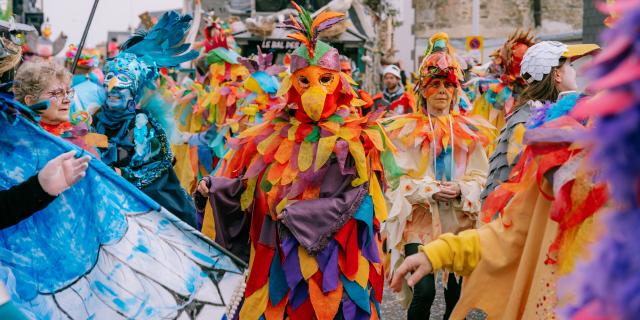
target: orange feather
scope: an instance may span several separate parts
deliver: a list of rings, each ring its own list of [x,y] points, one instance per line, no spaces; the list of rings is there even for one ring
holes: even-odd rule
[[[307,37],[307,36],[297,32],[287,35],[287,37],[288,37],[301,42],[302,43],[308,48],[309,56],[311,58],[313,58],[314,53],[313,48],[310,41]]]
[[[344,17],[344,13],[336,12],[331,12],[327,11],[319,14],[314,20],[311,27],[312,32],[315,32],[316,28],[323,22],[333,18]]]
[[[294,16],[291,13],[290,15],[290,19],[295,27],[299,29],[302,29],[300,25],[298,23]]]
[[[291,1],[292,4],[299,13],[300,13],[304,12],[302,10],[295,1]]]
[[[301,42],[308,46],[309,44],[309,40],[305,35],[298,32],[293,33],[289,34],[286,36],[288,37]]]

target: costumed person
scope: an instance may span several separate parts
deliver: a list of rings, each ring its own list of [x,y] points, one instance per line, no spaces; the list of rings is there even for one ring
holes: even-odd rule
[[[229,43],[233,43],[232,36],[227,34],[221,27],[220,23],[214,23],[205,28],[205,35],[214,34],[204,41],[204,57],[198,60],[197,64],[201,78],[195,81],[183,84],[182,91],[178,93],[177,103],[174,110],[177,128],[184,136],[184,143],[177,143],[171,146],[176,155],[175,170],[183,187],[190,192],[194,191],[199,180],[213,173],[226,151],[227,140],[236,132],[232,132],[228,120],[233,118],[236,113],[240,96],[243,92],[243,81],[248,77],[249,72],[239,61],[240,57]],[[213,238],[212,229],[202,231]]]
[[[415,109],[415,98],[411,92],[407,92],[402,84],[401,71],[399,67],[395,65],[387,65],[383,70],[383,91],[373,96],[373,107],[362,109],[365,114],[381,109],[385,110],[389,115],[398,115],[413,112]]]
[[[232,318],[240,300],[234,298],[234,292],[241,292],[243,281],[243,263],[179,220],[100,161],[87,156],[75,159],[81,149],[45,131],[24,116],[33,113],[27,107],[3,97],[0,104],[0,194],[20,189],[24,193],[10,200],[17,202],[25,195],[24,184],[32,184],[34,175],[47,195],[57,195],[50,200],[40,198],[39,193],[29,193],[32,209],[38,212],[27,216],[16,204],[3,212],[3,217],[22,215],[0,229],[0,284],[6,288],[7,295],[0,294],[0,318],[10,319],[5,312],[15,312],[15,306],[28,319],[215,319]]]
[[[107,147],[107,138],[103,135],[89,132],[91,117],[86,111],[70,112],[70,105],[75,93],[70,87],[71,74],[62,66],[50,60],[32,60],[24,63],[18,70],[14,81],[13,90],[17,101],[33,109],[39,120],[39,124],[47,131],[71,142],[99,158],[99,153],[96,147]],[[40,106],[45,109],[41,110]]]
[[[27,179],[22,183],[5,190],[0,190],[0,210],[3,214],[0,220],[0,229],[14,225],[46,207],[60,194],[82,178],[87,168],[86,164],[91,158],[87,156],[81,157],[73,157],[74,151],[59,155],[44,165],[41,171]],[[11,32],[25,28],[25,25],[16,24],[11,26],[11,30],[0,26],[0,79],[9,83],[2,83],[2,88],[7,87],[13,89],[14,72],[22,60],[22,47],[13,41],[17,40]],[[13,92],[0,92],[0,113],[2,117],[10,119],[20,114],[28,120],[35,123],[38,117],[37,113],[14,100]],[[49,75],[57,75],[56,80],[66,80],[66,75],[58,70],[50,73]],[[36,85],[36,89],[42,89],[42,85]],[[0,318],[4,318],[0,310]],[[2,310],[6,309],[3,304]]]
[[[76,151],[70,151],[54,158],[45,164],[41,170],[22,182],[0,191],[0,210],[3,214],[0,220],[0,229],[8,228],[28,218],[49,205],[57,196],[80,180],[85,174],[90,158],[89,156],[75,158]],[[16,108],[18,104],[13,100],[11,92],[5,92],[8,88],[12,88],[12,81],[15,69],[22,59],[22,47],[13,41],[10,30],[2,29],[0,39],[0,77],[3,81],[0,96],[0,113],[2,117],[15,117],[21,108]],[[0,281],[0,318],[10,320],[27,320],[26,316],[11,299],[2,281]],[[35,114],[25,108],[21,109],[33,116],[26,121],[34,121]]]
[[[273,54],[263,54],[259,49],[258,54],[249,59],[240,57],[238,61],[250,72],[250,76],[246,78],[242,85],[243,91],[239,92],[238,98],[237,109],[232,118],[226,120],[225,125],[229,127],[231,131],[238,133],[243,131],[252,126],[262,122],[264,114],[268,112],[274,112],[280,109],[285,102],[284,98],[276,95],[279,87],[279,82],[276,76],[285,70],[285,66],[272,64],[273,58]],[[202,232],[206,235],[214,239],[216,234],[215,223],[211,206],[207,204],[206,198],[199,197],[197,191],[194,196],[198,217]],[[234,252],[238,255],[247,259],[249,252],[243,254],[239,252]],[[201,191],[206,193],[202,186],[200,186]],[[216,173],[211,170],[211,174]],[[197,178],[202,179],[201,175]]]
[[[206,27],[202,31],[203,37],[204,39],[200,42],[194,44],[194,48],[197,49],[203,48],[206,53],[220,47],[220,41],[224,39],[225,43],[224,44],[226,48],[235,51],[238,49],[235,39],[231,35],[232,31],[229,25],[225,22],[210,14],[205,14],[205,20],[207,23]]]
[[[521,65],[524,55],[528,48],[535,44],[534,37],[529,31],[525,32],[520,30],[517,30],[509,36],[507,40],[493,55],[493,62],[497,67],[500,72],[496,75],[497,81],[492,81],[483,83],[487,88],[483,91],[482,95],[476,98],[473,103],[472,114],[479,115],[488,120],[496,129],[498,134],[502,129],[506,120],[515,111],[514,107],[520,93],[526,87],[527,83],[521,76]],[[488,154],[492,153],[494,145],[491,145]]]
[[[172,166],[173,157],[170,146],[173,123],[170,106],[157,94],[152,91],[159,74],[159,67],[172,67],[193,59],[197,56],[197,52],[188,50],[189,44],[182,44],[182,40],[192,18],[172,11],[165,14],[148,33],[142,31],[133,36],[122,45],[122,50],[113,60],[108,60],[104,67],[107,101],[93,119],[95,131],[108,137],[108,147],[101,149],[101,160],[165,208],[193,227],[197,225],[194,205],[190,197],[181,186]]]
[[[240,313],[240,319],[379,319],[383,286],[379,228],[387,213],[383,195],[381,153],[391,147],[378,120],[384,110],[363,118],[351,113],[352,103],[359,103],[346,77],[340,71],[338,50],[318,39],[318,34],[344,19],[344,13],[322,12],[314,20],[307,11],[293,3],[299,14],[299,21],[292,16],[285,26],[295,31],[290,37],[303,43],[291,55],[290,76],[283,80],[279,93],[287,94],[287,103],[277,112],[265,114],[264,122],[242,132],[230,142],[230,151],[216,177],[210,177],[200,182],[206,186],[204,195],[209,197],[216,219],[216,241],[234,252],[250,252],[249,262],[250,268],[243,306]]]
[[[475,226],[480,208],[480,193],[485,183],[488,166],[488,161],[483,146],[490,142],[489,135],[493,127],[481,117],[476,119],[459,114],[458,96],[462,91],[460,82],[463,78],[461,70],[455,59],[446,34],[438,33],[431,38],[429,53],[422,62],[419,71],[417,112],[395,118],[384,124],[388,134],[398,149],[394,159],[403,174],[395,180],[391,171],[386,175],[392,186],[385,194],[389,205],[389,216],[384,225],[383,234],[387,240],[387,245],[391,252],[391,272],[400,265],[405,257],[417,253],[419,244],[431,242],[444,233],[457,233]],[[436,292],[435,276],[429,275],[414,285],[413,290],[405,286],[399,296],[400,302],[408,311],[408,319],[422,319],[428,317]],[[444,277],[446,284],[445,292],[446,308],[444,319],[448,319],[460,293],[460,279],[450,274]]]
[[[13,96],[12,92],[13,80],[15,73],[23,58],[22,38],[26,32],[36,32],[33,26],[16,23],[12,23],[12,24],[0,26],[0,94],[9,97]]]
[[[592,80],[588,88],[600,93],[581,101],[572,112],[579,117],[595,117],[594,130],[583,139],[592,149],[589,161],[609,183],[613,205],[604,211],[599,221],[602,225],[597,242],[589,248],[588,255],[579,262],[572,274],[560,280],[558,287],[560,304],[559,316],[565,319],[582,319],[586,320],[609,319],[629,320],[637,318],[640,313],[640,286],[639,277],[640,261],[637,234],[640,227],[639,197],[640,179],[640,157],[638,141],[640,137],[640,101],[638,97],[640,85],[640,70],[637,62],[640,55],[637,44],[639,36],[640,4],[636,1],[619,1],[605,9],[620,13],[611,29],[603,31],[602,38],[605,45],[603,51],[589,64],[588,74]]]
[[[41,25],[40,36],[36,33],[27,33],[25,40],[25,60],[29,60],[33,56],[39,57],[48,60],[58,55],[65,47],[67,36],[61,32],[57,38],[53,41],[50,39],[52,34],[52,27],[48,19]]]
[[[264,112],[276,109],[285,103],[285,99],[276,95],[280,85],[277,76],[287,69],[283,65],[273,64],[273,53],[262,53],[258,47],[258,53],[250,58],[245,58],[241,57],[237,60],[248,70],[250,75],[243,82],[243,91],[240,97],[235,114],[232,120],[232,131],[237,133],[241,132],[254,125],[262,122]]]
[[[356,111],[358,115],[362,116],[366,109],[370,109],[373,105],[373,100],[367,92],[362,89],[357,89],[358,99],[364,100],[365,104],[357,107],[355,111]],[[340,55],[340,68],[342,73],[348,76],[353,80],[353,72],[352,63],[351,59],[344,55]]]
[[[595,214],[607,202],[607,186],[586,161],[588,153],[580,139],[589,131],[586,120],[568,115],[581,96],[574,92],[565,94],[554,104],[547,104],[537,109],[531,118],[523,140],[526,146],[508,180],[492,192],[484,203],[481,216],[486,224],[478,229],[463,231],[457,235],[443,234],[435,241],[423,245],[417,254],[407,257],[394,276],[391,286],[395,291],[400,289],[408,272],[414,273],[408,279],[409,286],[434,270],[451,270],[464,276],[462,294],[451,316],[455,319],[463,319],[471,310],[480,309],[491,319],[554,319],[557,304],[556,287],[558,277],[572,270],[576,259],[586,248],[594,233]],[[575,73],[566,74],[566,81],[575,82]],[[501,212],[500,219],[490,220],[496,212]]]
[[[523,56],[520,69],[520,75],[528,84],[520,94],[515,105],[495,143],[495,149],[489,157],[489,174],[486,187],[482,193],[481,198],[484,202],[487,196],[499,185],[507,180],[513,167],[518,161],[520,153],[524,147],[522,141],[526,127],[526,123],[529,119],[533,110],[540,107],[546,102],[555,102],[562,93],[568,93],[577,91],[576,72],[572,65],[574,61],[597,50],[598,46],[593,44],[567,45],[554,41],[542,41],[530,47]]]
[[[71,105],[71,115],[77,111],[86,111],[91,115],[95,114],[97,110],[103,106],[106,101],[106,92],[103,86],[104,80],[104,76],[99,68],[99,63],[100,59],[98,51],[93,49],[83,49],[78,61],[74,74],[71,81],[71,85],[76,94],[72,100]],[[71,71],[74,59],[77,54],[77,47],[74,45],[70,45],[65,55],[65,66]]]

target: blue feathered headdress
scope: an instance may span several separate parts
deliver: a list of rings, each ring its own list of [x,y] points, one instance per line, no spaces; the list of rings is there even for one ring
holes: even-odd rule
[[[182,42],[190,26],[192,17],[188,15],[181,15],[173,10],[164,14],[153,28],[149,31],[138,31],[122,45],[122,51],[114,58],[108,61],[104,67],[105,79],[105,84],[109,89],[115,86],[131,89],[137,100],[141,98],[145,87],[154,88],[154,81],[159,75],[159,68],[166,67],[174,67],[184,62],[195,59],[198,55],[197,51],[189,50],[190,44]]]

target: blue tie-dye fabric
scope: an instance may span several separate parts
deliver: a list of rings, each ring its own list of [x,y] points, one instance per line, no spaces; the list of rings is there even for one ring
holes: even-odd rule
[[[162,208],[151,199],[98,160],[92,158],[85,177],[58,197],[45,209],[11,227],[0,230],[0,281],[6,286],[13,301],[32,319],[117,319],[202,318],[221,319],[235,287],[243,282],[243,265]],[[7,189],[24,181],[35,174],[51,159],[66,151],[80,149],[52,135],[20,116],[14,117],[0,108],[0,190]]]
[[[77,185],[63,193],[46,208],[18,224],[0,231],[0,263],[11,268],[17,279],[16,288],[21,297],[28,299],[39,292],[48,293],[64,287],[92,268],[96,260],[99,246],[120,239],[126,230],[126,220],[122,212],[146,212],[152,209],[159,209],[159,205],[118,176],[114,172],[97,160],[93,159],[85,177]],[[35,174],[50,160],[64,152],[78,148],[45,132],[22,118],[14,125],[10,125],[4,117],[0,120],[0,189],[7,189],[24,181]]]

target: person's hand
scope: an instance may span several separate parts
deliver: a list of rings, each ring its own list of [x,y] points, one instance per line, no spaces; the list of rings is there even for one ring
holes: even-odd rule
[[[402,281],[409,272],[411,275],[407,281],[407,283],[411,288],[424,277],[432,272],[432,266],[427,256],[421,252],[417,253],[407,257],[395,272],[389,286],[396,293],[401,291],[402,287]]]
[[[451,201],[455,199],[460,196],[461,192],[460,185],[456,182],[445,182],[440,183],[440,191],[433,194],[432,198],[437,201]]]
[[[200,180],[196,189],[199,194],[205,198],[209,196],[209,188],[205,180]]]
[[[75,158],[76,150],[62,154],[48,162],[38,174],[38,180],[43,190],[52,196],[57,196],[72,186],[85,176],[89,161],[91,160],[91,157],[87,155],[80,158]]]

